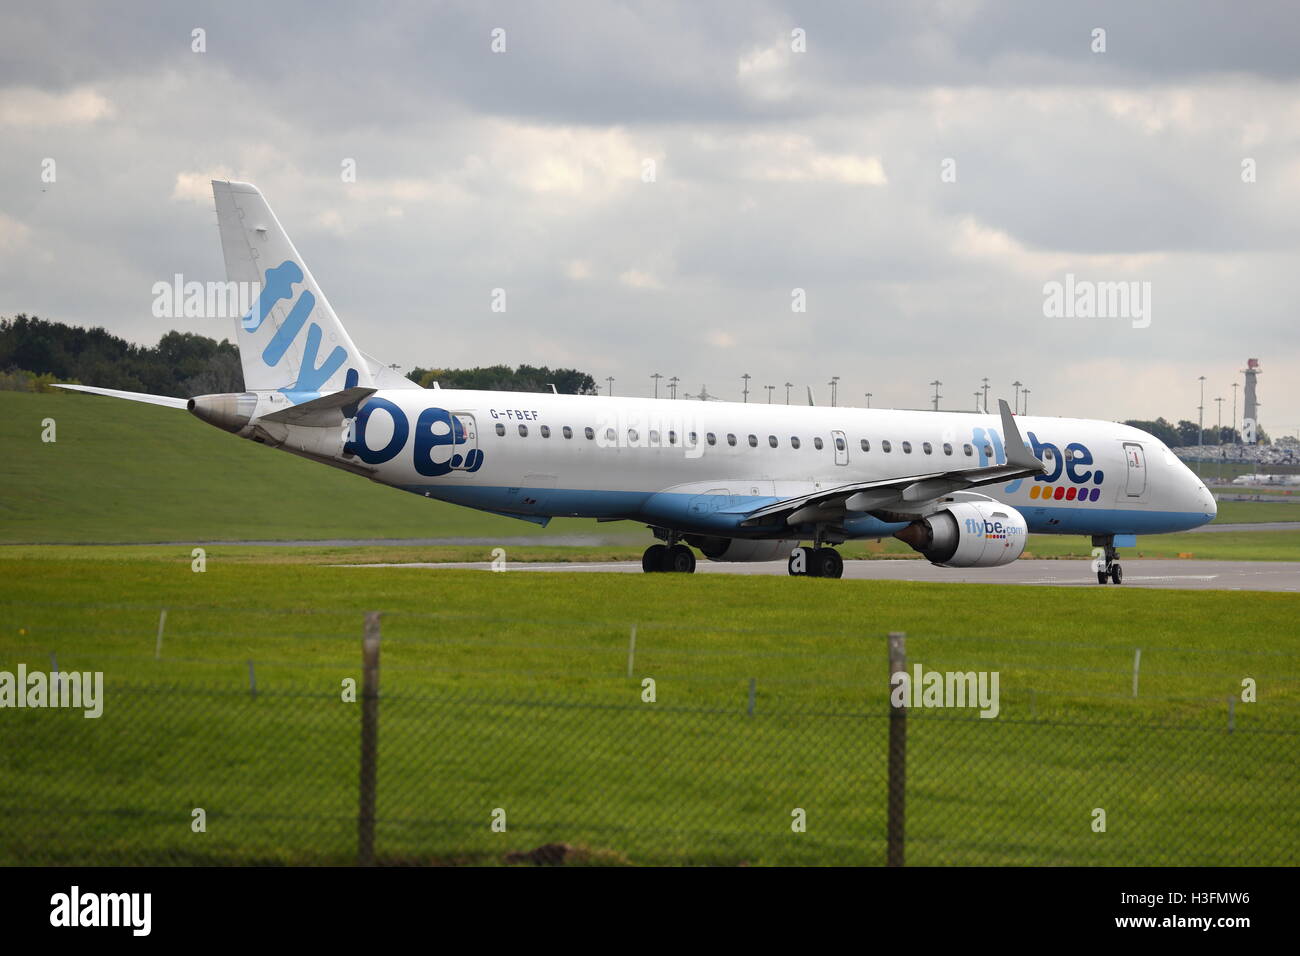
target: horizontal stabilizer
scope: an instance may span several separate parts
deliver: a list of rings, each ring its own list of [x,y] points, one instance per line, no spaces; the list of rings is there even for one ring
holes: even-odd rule
[[[354,406],[375,393],[378,389],[358,386],[342,390],[258,417],[257,422],[272,422],[308,426],[327,426],[341,424],[345,417],[343,409],[348,406]]]
[[[96,387],[68,384],[52,383],[53,387],[156,405],[185,409],[188,403],[188,399]]]

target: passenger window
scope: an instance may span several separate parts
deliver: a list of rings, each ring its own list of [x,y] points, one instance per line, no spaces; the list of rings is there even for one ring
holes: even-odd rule
[[[886,453],[890,453],[892,450],[892,443],[888,440],[882,440],[881,445],[882,452]]]
[[[627,433],[628,435],[629,443],[635,445],[638,441],[638,434],[636,430],[629,428]]]
[[[778,440],[776,436],[770,435],[768,440],[771,448],[778,448]]]
[[[616,431],[612,428],[607,428],[605,434],[605,438],[607,442],[612,443],[616,442]]]
[[[565,425],[562,429],[562,434],[565,439],[572,439],[573,435],[572,427]]]
[[[675,445],[677,438],[675,430],[670,430],[668,434],[668,440],[670,445]]]
[[[527,425],[521,424],[518,427],[518,434],[522,437],[526,437],[528,433]]]
[[[799,438],[793,435],[790,440],[791,444],[791,447],[797,450],[801,447],[801,443]]]
[[[495,426],[496,435],[500,436],[504,436],[506,432],[505,426],[501,423],[497,423]]]
[[[824,445],[823,441],[821,437],[814,437],[814,445],[815,449],[819,450],[823,449]]]
[[[933,449],[931,442],[924,442],[922,447],[924,454],[928,455],[932,454]]]
[[[650,430],[650,443],[652,446],[656,446],[660,445],[660,433],[656,430]]]
[[[588,426],[584,428],[584,435],[587,440],[594,440],[594,429]]]
[[[750,447],[757,447],[758,441],[756,435],[752,434],[748,435],[748,440]]]
[[[944,442],[943,447],[943,451],[945,455],[950,456],[953,454],[953,448],[951,443]]]
[[[968,457],[973,456],[973,450],[971,444],[964,444],[963,447],[964,455]]]
[[[716,434],[711,432],[706,435],[707,444],[711,446],[716,444]]]
[[[551,431],[549,425],[541,425],[540,430],[541,436],[544,438],[549,438]]]
[[[901,447],[904,454],[910,454],[912,451],[912,447],[910,441],[904,441],[901,443]]]
[[[870,452],[870,442],[866,439],[862,439],[860,442],[861,451],[866,452]]]
[[[993,450],[991,446],[986,444],[983,448],[983,451],[986,458],[993,459]]]
[[[688,436],[688,440],[689,444],[693,447],[698,444],[698,437],[697,433],[692,431]]]
[[[731,446],[735,446],[737,442],[736,436],[732,433],[728,433],[727,437],[728,445]]]
[[[846,450],[846,443],[844,439],[839,437],[835,437],[835,446],[838,451],[842,451]]]

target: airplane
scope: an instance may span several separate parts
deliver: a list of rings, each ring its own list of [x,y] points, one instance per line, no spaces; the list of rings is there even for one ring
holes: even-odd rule
[[[544,525],[557,516],[644,522],[657,540],[642,555],[644,572],[692,573],[696,549],[713,562],[786,561],[791,576],[841,578],[844,561],[834,546],[853,539],[898,538],[937,566],[962,568],[1003,566],[1021,557],[1028,533],[1090,535],[1098,584],[1122,582],[1118,548],[1133,546],[1135,535],[1186,530],[1214,520],[1217,508],[1211,492],[1161,441],[1136,428],[1103,421],[1013,415],[1003,399],[996,414],[831,407],[790,405],[421,388],[357,348],[264,197],[252,183],[212,182],[228,280],[258,284],[257,302],[235,323],[246,391],[185,399],[74,385],[63,388],[178,408],[230,433],[415,494]]]
[[[1246,474],[1232,479],[1231,484],[1239,486],[1289,486],[1300,485],[1300,475],[1278,474]]]

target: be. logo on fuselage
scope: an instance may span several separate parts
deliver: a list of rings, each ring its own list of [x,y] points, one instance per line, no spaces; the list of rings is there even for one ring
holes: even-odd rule
[[[1076,487],[1088,484],[1099,486],[1103,483],[1105,473],[1100,469],[1091,469],[1095,459],[1089,448],[1080,442],[1071,442],[1065,445],[1065,453],[1055,444],[1043,441],[1032,431],[1028,431],[1029,448],[1047,467],[1047,471],[1034,477],[1030,497],[1035,498],[1077,501],[1098,501],[1100,488],[1085,489]],[[975,428],[972,433],[972,441],[979,453],[981,468],[991,463],[1005,464],[1006,458],[1000,435],[995,429]],[[1025,479],[1017,479],[1006,486],[1007,493],[1016,493],[1021,487]],[[1055,489],[1041,485],[1051,485],[1064,482]]]
[[[444,476],[455,470],[475,472],[482,466],[484,455],[480,449],[470,446],[469,436],[462,421],[444,408],[425,408],[418,416],[414,427],[413,450],[413,466],[418,473],[427,477]],[[380,464],[392,460],[404,449],[411,434],[411,428],[405,412],[394,403],[382,398],[372,397],[360,408],[353,422],[352,434],[344,446],[344,454],[356,457],[368,464]],[[366,432],[375,413],[387,416],[391,423],[391,435],[383,447],[374,450],[367,445]]]

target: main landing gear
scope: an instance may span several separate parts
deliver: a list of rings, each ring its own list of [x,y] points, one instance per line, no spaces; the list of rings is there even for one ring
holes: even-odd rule
[[[1122,569],[1118,559],[1118,551],[1114,545],[1114,537],[1108,536],[1093,536],[1093,548],[1104,548],[1104,559],[1095,560],[1097,579],[1098,583],[1103,585],[1109,582],[1118,585],[1122,583]]]
[[[669,545],[657,544],[651,546],[644,552],[642,561],[643,571],[649,573],[663,572],[693,574],[696,567],[696,559],[693,550],[682,543],[673,543]]]
[[[826,547],[807,548],[800,546],[793,550],[788,562],[788,571],[791,576],[808,576],[841,579],[844,570],[843,559],[834,548]]]

